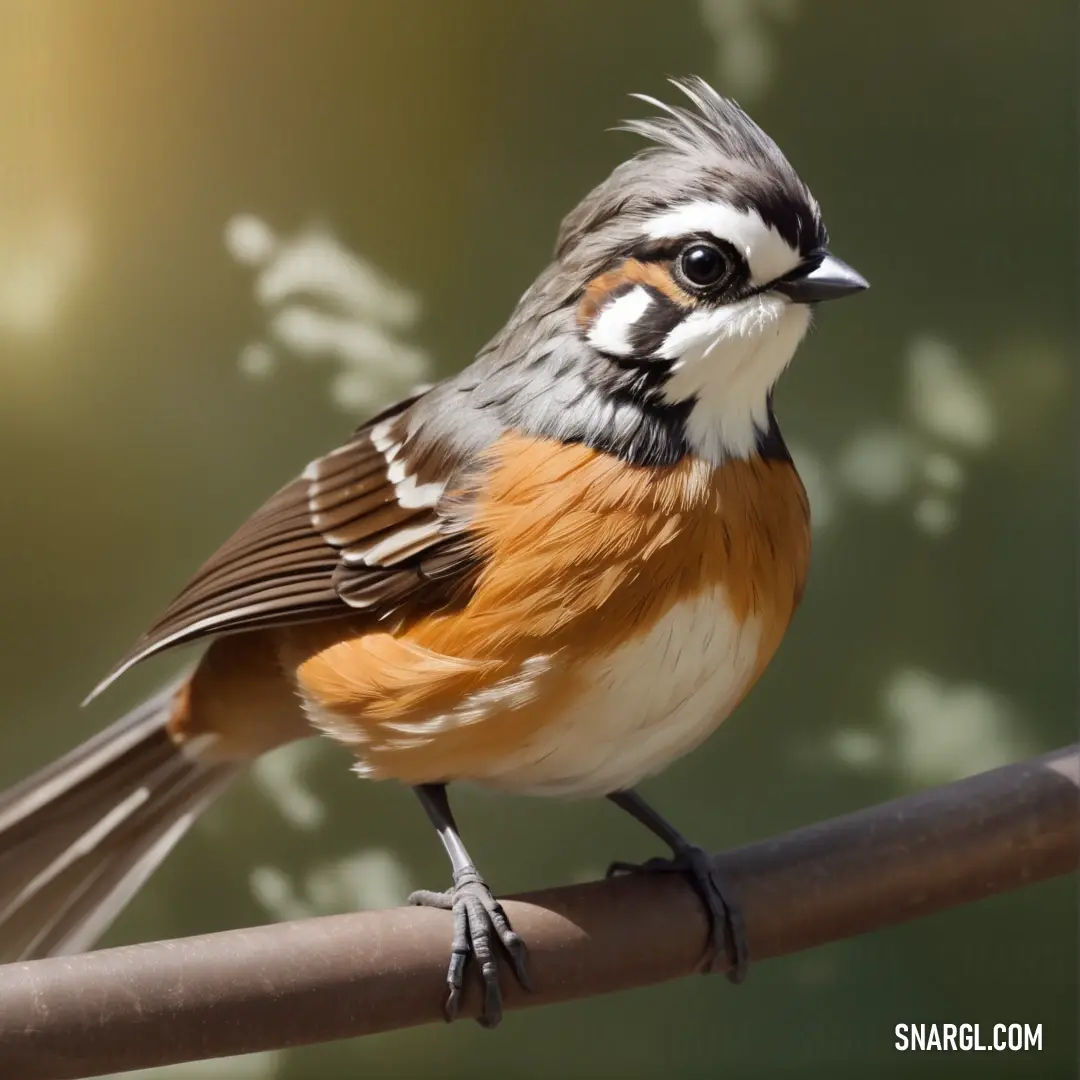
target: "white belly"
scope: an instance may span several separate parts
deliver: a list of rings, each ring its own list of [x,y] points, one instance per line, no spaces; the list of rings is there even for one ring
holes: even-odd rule
[[[581,677],[588,690],[568,711],[547,725],[511,757],[502,758],[489,772],[472,778],[484,784],[523,793],[569,796],[600,795],[630,787],[695,747],[725,719],[745,691],[757,663],[760,627],[756,617],[740,624],[730,612],[723,590],[719,588],[674,608],[648,633],[627,643],[614,655],[581,668]],[[543,696],[542,683],[533,690]]]

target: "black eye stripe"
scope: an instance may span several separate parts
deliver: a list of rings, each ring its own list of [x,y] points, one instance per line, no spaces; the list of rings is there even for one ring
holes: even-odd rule
[[[644,262],[670,262],[671,273],[678,285],[693,294],[714,302],[721,302],[743,295],[751,279],[750,269],[744,254],[730,241],[718,238],[707,232],[697,232],[674,238],[664,238],[639,242],[632,250],[630,256]],[[677,266],[680,255],[695,244],[715,247],[728,261],[732,269],[715,286],[703,288],[686,279]]]

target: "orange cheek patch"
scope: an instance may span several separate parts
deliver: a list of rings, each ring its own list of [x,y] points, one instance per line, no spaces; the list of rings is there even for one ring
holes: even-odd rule
[[[665,263],[627,259],[621,265],[594,278],[587,287],[578,307],[577,315],[579,326],[586,327],[591,323],[612,292],[623,285],[636,284],[651,286],[681,307],[691,311],[696,305],[695,299],[674,281]]]

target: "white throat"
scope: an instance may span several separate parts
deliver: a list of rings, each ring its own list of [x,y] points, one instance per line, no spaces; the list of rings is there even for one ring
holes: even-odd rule
[[[747,458],[755,452],[759,438],[768,428],[768,393],[793,357],[811,322],[810,310],[806,305],[794,304],[776,294],[762,293],[743,301],[712,310],[699,310],[688,316],[672,330],[654,355],[676,361],[673,372],[665,387],[665,397],[671,401],[696,400],[687,422],[687,436],[694,453],[715,463],[734,457]]]

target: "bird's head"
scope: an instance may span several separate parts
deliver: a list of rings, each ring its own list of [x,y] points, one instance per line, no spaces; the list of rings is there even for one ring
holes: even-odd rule
[[[610,369],[612,385],[623,383],[685,413],[685,438],[694,452],[711,459],[749,455],[767,429],[770,391],[809,327],[813,305],[864,290],[868,282],[832,254],[818,204],[775,143],[733,102],[723,98],[700,78],[674,81],[691,107],[670,106],[641,97],[661,111],[658,117],[628,121],[621,128],[647,137],[651,145],[613,171],[563,222],[545,291],[553,289],[559,302],[573,304],[578,333],[594,353],[594,375]]]

